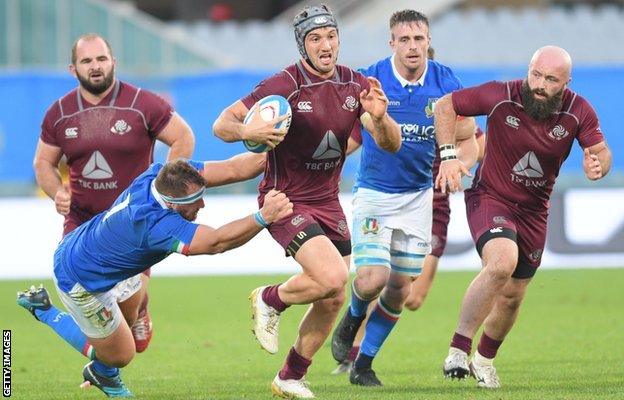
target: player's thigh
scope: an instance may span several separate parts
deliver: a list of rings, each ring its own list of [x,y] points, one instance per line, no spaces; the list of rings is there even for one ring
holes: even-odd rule
[[[429,217],[426,231],[419,234],[408,234],[400,230],[394,230],[392,234],[391,247],[390,253],[391,257],[390,261],[391,265],[392,274],[404,275],[413,279],[417,277],[422,273],[423,265],[425,258],[430,251],[431,231],[431,220]]]
[[[323,235],[315,235],[306,241],[300,246],[295,255],[295,260],[301,265],[303,272],[309,276],[314,280],[324,285],[337,286],[344,286],[348,277],[348,267],[339,251],[328,237]]]
[[[356,269],[356,276],[358,281],[358,285],[370,286],[372,288],[384,285],[389,275],[391,263],[391,257],[390,248],[392,237],[392,229],[383,226],[383,219],[375,217],[359,215],[355,214],[353,221],[353,237],[352,256],[354,265]]]
[[[131,358],[134,353],[134,343],[130,331],[117,302],[117,294],[111,290],[99,293],[91,293],[86,290],[77,282],[67,293],[57,287],[57,291],[62,302],[81,330],[89,339],[90,344],[95,348],[97,354],[104,355],[103,359],[111,360],[105,356],[118,357],[115,359]]]

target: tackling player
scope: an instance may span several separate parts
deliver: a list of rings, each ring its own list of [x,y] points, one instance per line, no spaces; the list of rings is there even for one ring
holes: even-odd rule
[[[215,229],[208,226],[193,223],[204,204],[203,198],[207,187],[222,185],[249,179],[258,175],[265,164],[262,156],[248,153],[220,162],[173,161],[163,165],[156,162],[135,179],[106,212],[101,213],[66,235],[59,245],[54,256],[54,276],[58,294],[69,313],[64,313],[52,306],[46,289],[33,287],[27,292],[18,292],[18,304],[30,311],[36,319],[46,324],[73,347],[91,360],[83,369],[84,386],[94,385],[110,397],[128,397],[132,395],[121,380],[119,369],[129,364],[135,353],[135,344],[130,330],[131,322],[137,317],[137,308],[130,308],[127,304],[138,304],[141,272],[175,252],[185,255],[216,254],[243,245],[271,223],[292,214],[292,204],[284,194],[277,190],[267,192],[263,206],[258,212]]]

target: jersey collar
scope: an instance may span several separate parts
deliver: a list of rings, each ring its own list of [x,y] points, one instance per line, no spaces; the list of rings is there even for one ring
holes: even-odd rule
[[[395,55],[393,54],[390,60],[391,65],[393,73],[395,77],[399,82],[403,88],[410,86],[424,86],[425,79],[428,69],[428,60],[426,60],[425,69],[423,73],[419,79],[415,82],[411,82],[402,77],[397,70],[394,63]]]

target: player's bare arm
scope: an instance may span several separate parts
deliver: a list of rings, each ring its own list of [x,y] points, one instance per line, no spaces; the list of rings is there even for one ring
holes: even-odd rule
[[[213,125],[213,134],[226,142],[232,142],[244,140],[250,140],[259,143],[266,144],[273,148],[284,139],[286,133],[285,128],[277,129],[273,126],[289,117],[286,115],[278,117],[271,121],[264,121],[257,111],[247,125],[243,123],[245,117],[249,111],[242,101],[239,100],[223,110]]]
[[[583,168],[588,179],[593,180],[598,180],[605,176],[609,171],[611,166],[612,158],[611,152],[606,143],[604,141],[584,149]]]
[[[362,115],[361,120],[362,124],[372,135],[377,145],[384,150],[391,152],[398,152],[401,146],[401,135],[399,126],[387,113],[388,100],[384,93],[378,80],[372,77],[366,77],[370,84],[370,90],[365,90],[360,93],[360,101],[366,113]]]
[[[71,193],[69,189],[63,185],[58,168],[59,163],[63,154],[60,147],[54,146],[47,144],[39,139],[33,164],[37,183],[41,188],[55,203],[57,212],[62,215],[66,215],[70,212],[71,198]]]
[[[257,222],[253,214],[244,218],[229,223],[217,229],[212,228],[204,225],[199,226],[191,242],[189,250],[189,255],[206,254],[213,254],[220,253],[241,246],[250,240],[261,231],[264,227]],[[259,212],[266,223],[270,224],[280,219],[292,214],[293,205],[285,194],[276,190],[271,190],[264,196],[264,205]]]
[[[462,190],[461,180],[461,176],[469,174],[468,170],[457,157],[457,154],[455,149],[456,137],[457,114],[452,103],[452,94],[447,94],[437,101],[434,112],[435,118],[435,125],[436,139],[440,148],[441,156],[441,162],[438,175],[435,181],[435,187],[440,189],[442,193],[451,192],[451,193]]]
[[[472,168],[477,163],[479,152],[479,146],[475,136],[477,128],[475,120],[472,116],[467,118],[461,118],[457,120],[455,129],[457,144],[457,157],[464,165],[468,169]]]
[[[249,152],[237,155],[229,159],[221,161],[208,161],[204,163],[205,167],[201,174],[207,182],[207,187],[213,187],[248,180],[256,177],[264,171],[266,162],[266,153],[253,153]]]
[[[167,161],[183,158],[190,159],[193,153],[195,144],[195,140],[192,129],[184,119],[175,111],[167,124],[157,136],[156,139],[164,143],[170,147],[170,149],[167,157]]]

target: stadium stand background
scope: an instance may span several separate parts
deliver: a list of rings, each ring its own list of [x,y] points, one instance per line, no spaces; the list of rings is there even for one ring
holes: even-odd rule
[[[176,1],[138,0],[134,2],[83,0],[1,0],[0,5],[0,108],[0,195],[20,195],[34,193],[34,177],[31,164],[41,119],[51,102],[75,86],[75,80],[66,72],[71,44],[79,34],[91,31],[101,33],[111,41],[118,61],[118,73],[122,78],[158,92],[173,102],[176,108],[192,125],[198,138],[195,156],[199,158],[223,158],[244,150],[242,146],[222,143],[211,135],[211,126],[219,111],[250,90],[259,80],[296,59],[297,55],[290,23],[293,14],[309,1]],[[620,95],[624,86],[624,1],[554,1],[424,0],[418,2],[420,9],[431,16],[432,45],[436,48],[439,61],[452,65],[466,86],[493,79],[508,79],[523,76],[529,56],[538,46],[557,43],[569,50],[575,62],[571,87],[589,99],[596,108],[612,148],[622,148],[624,139],[619,133],[621,106]],[[395,9],[414,6],[411,1],[338,0],[328,2],[339,15],[341,38],[340,62],[350,66],[365,66],[389,53],[387,19]],[[579,151],[575,148],[563,170],[559,187],[584,185]],[[613,173],[599,185],[622,185],[624,161],[615,154]],[[355,157],[345,166],[345,189],[349,186],[357,164]],[[223,21],[223,13],[214,15],[214,6],[225,5],[230,8]],[[233,190],[251,190],[254,185],[244,185]],[[140,10],[152,12],[162,20]],[[157,149],[159,158],[163,149]]]

